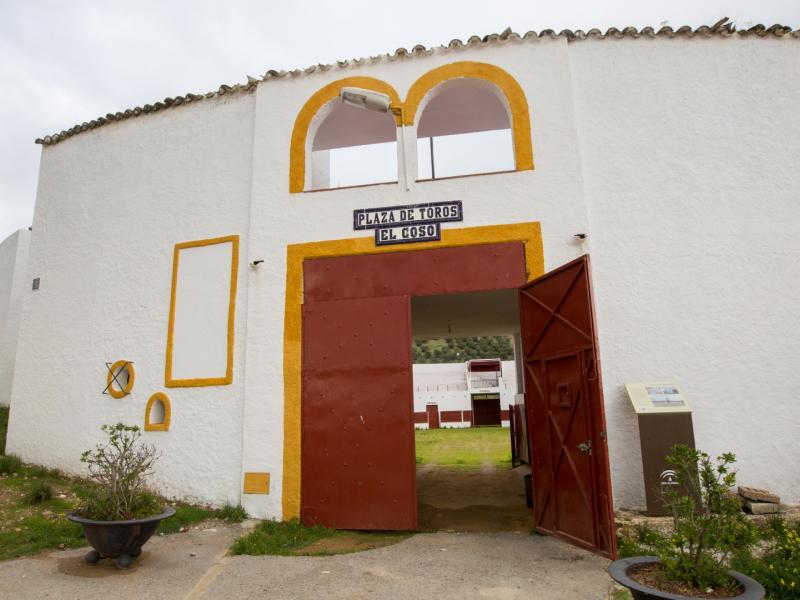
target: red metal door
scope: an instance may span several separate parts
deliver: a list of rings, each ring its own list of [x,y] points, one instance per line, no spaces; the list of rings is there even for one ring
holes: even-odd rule
[[[575,544],[611,558],[617,555],[603,402],[588,256],[584,256],[551,272],[520,288],[520,310],[525,386],[526,417],[532,455],[531,460],[535,501],[534,514],[537,530],[556,535]]]
[[[427,419],[428,425],[430,429],[436,429],[440,428],[440,416],[437,404],[426,404]]]
[[[308,303],[303,306],[303,354],[301,489],[301,521],[306,524],[320,524],[340,529],[412,530],[417,528],[417,513],[411,360],[410,298],[406,296],[338,300]]]

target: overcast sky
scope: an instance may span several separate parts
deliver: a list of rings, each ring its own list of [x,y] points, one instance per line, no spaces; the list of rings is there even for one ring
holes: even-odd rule
[[[111,112],[189,92],[200,93],[215,89],[222,83],[244,82],[246,75],[260,76],[268,69],[290,69],[338,59],[369,56],[420,43],[429,46],[476,34],[499,33],[508,26],[520,33],[530,30],[599,27],[709,25],[726,15],[741,29],[757,23],[800,26],[800,0],[549,0],[456,0],[389,2],[343,0],[337,1],[159,0],[0,0],[0,240],[31,223],[36,192],[40,148],[32,140]]]

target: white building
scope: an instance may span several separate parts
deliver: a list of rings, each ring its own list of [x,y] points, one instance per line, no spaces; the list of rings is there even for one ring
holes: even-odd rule
[[[19,328],[24,295],[27,287],[32,284],[28,279],[26,268],[27,264],[30,239],[30,230],[18,230],[0,243],[0,405],[7,406],[10,400]]]
[[[79,473],[79,453],[99,440],[103,422],[146,422],[146,408],[157,407],[146,436],[163,451],[156,480],[163,493],[211,503],[241,502],[252,515],[353,527],[414,528],[415,519],[410,339],[423,335],[522,334],[529,418],[552,400],[560,413],[589,402],[589,417],[561,443],[587,483],[586,512],[571,514],[570,532],[550,526],[553,515],[537,515],[539,526],[611,555],[611,502],[620,508],[644,505],[638,426],[623,384],[663,378],[680,384],[692,407],[697,445],[710,452],[736,451],[741,482],[774,490],[787,502],[800,502],[800,419],[795,392],[800,354],[800,257],[797,158],[800,154],[800,33],[778,26],[739,32],[721,23],[712,28],[495,35],[287,73],[270,71],[262,78],[204,95],[185,95],[104,117],[44,139],[27,279],[40,279],[39,290],[25,289],[14,375],[8,449],[27,460]],[[474,169],[468,160],[447,164],[448,141],[481,151],[483,131],[508,144],[505,152],[491,152],[500,172],[461,178]],[[367,144],[370,174],[389,183],[325,190],[329,183],[346,181],[339,160],[345,149]],[[560,497],[560,461],[534,451],[534,486]],[[356,109],[338,101],[344,87],[372,90],[392,106],[388,113]],[[411,236],[442,236],[438,241],[376,245],[373,220],[408,219],[424,226],[376,230],[380,244]],[[108,364],[132,362],[128,393],[112,380],[115,398],[106,393]],[[356,483],[373,508],[359,522]],[[593,293],[585,260],[557,270],[584,254],[591,254]],[[551,373],[552,390],[536,387],[544,371]],[[464,302],[481,304],[484,312],[461,313]],[[546,349],[529,331],[548,329]],[[555,359],[558,344],[571,348],[571,358]],[[430,172],[430,137],[440,162]],[[547,295],[572,294],[567,307]],[[515,289],[537,280],[521,298]],[[379,498],[391,493],[397,511]]]
[[[414,422],[417,429],[448,427],[456,428],[489,425],[509,426],[509,406],[517,403],[518,386],[515,361],[502,361],[498,359],[467,361],[463,363],[413,364],[414,402]]]

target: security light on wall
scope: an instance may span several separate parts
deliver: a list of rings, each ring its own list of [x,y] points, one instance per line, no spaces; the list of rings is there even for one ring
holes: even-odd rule
[[[344,87],[340,89],[340,97],[344,103],[356,107],[385,113],[391,111],[391,101],[389,96],[385,94],[371,90],[353,87]]]
[[[392,113],[400,116],[401,128],[403,165],[405,188],[407,192],[409,189],[409,182],[406,135],[402,117],[402,107],[393,107],[391,104],[391,98],[386,94],[372,90],[354,87],[341,87],[339,95],[343,103],[352,106],[378,112],[387,113]]]

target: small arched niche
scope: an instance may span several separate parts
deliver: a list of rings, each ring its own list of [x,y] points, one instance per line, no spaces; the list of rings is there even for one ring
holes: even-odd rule
[[[324,106],[315,116],[309,131],[309,145],[306,154],[308,162],[306,168],[307,178],[306,190],[317,190],[396,182],[398,178],[398,158],[397,127],[393,114],[377,112],[348,105],[336,98]]]
[[[170,401],[166,394],[161,392],[157,392],[150,397],[145,408],[145,431],[168,431],[170,426],[171,416],[171,408]]]
[[[427,94],[420,106],[417,128],[417,180],[429,180],[476,174],[514,171],[516,167],[511,114],[505,94],[493,83],[478,78],[462,77],[447,80],[438,85]]]

